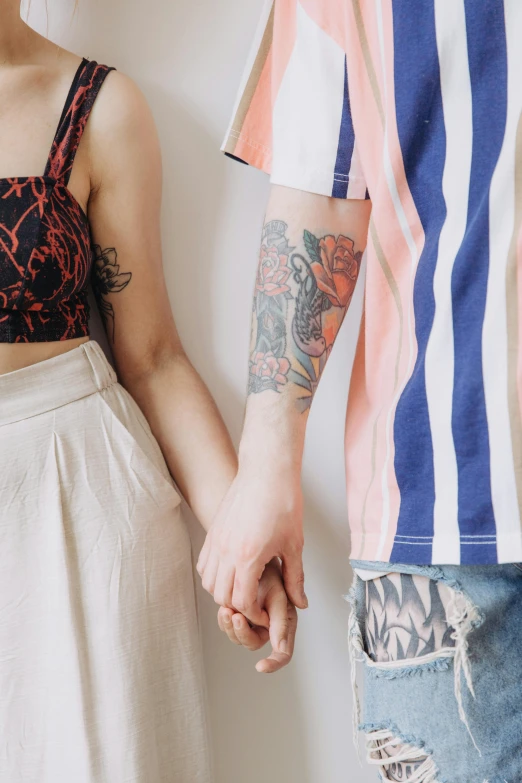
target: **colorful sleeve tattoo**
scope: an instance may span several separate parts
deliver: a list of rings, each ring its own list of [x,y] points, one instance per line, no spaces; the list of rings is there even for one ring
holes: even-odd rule
[[[355,250],[354,242],[346,236],[325,235],[320,238],[306,229],[302,236],[302,247],[290,247],[288,240],[288,225],[280,220],[272,220],[264,225],[254,300],[254,313],[252,335],[252,349],[249,365],[249,395],[271,390],[279,393],[293,386],[296,392],[296,404],[301,412],[309,408],[326,362],[352,297],[360,269],[362,253]]]

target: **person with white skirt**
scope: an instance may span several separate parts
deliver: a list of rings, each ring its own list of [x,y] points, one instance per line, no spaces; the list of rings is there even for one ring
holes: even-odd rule
[[[0,779],[6,783],[209,783],[211,778],[190,542],[181,514],[178,488],[207,530],[236,471],[236,455],[212,397],[184,353],[172,317],[162,271],[160,233],[161,161],[154,123],[142,94],[126,76],[58,48],[27,27],[20,17],[19,0],[2,0],[0,38],[0,469]],[[88,284],[91,278],[121,384],[98,344],[89,340]],[[268,630],[251,628],[231,607],[220,612],[220,623],[233,641],[260,646],[268,637]],[[277,564],[268,576],[284,597],[285,635],[293,642],[295,611],[287,605]],[[292,657],[278,652],[277,622],[271,630],[275,650],[260,669],[273,672]]]

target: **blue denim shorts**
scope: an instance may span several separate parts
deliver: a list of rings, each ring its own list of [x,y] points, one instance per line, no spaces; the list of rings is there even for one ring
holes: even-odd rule
[[[353,568],[393,573],[379,580],[380,597],[374,586],[377,580],[365,581],[356,575],[348,598],[351,605],[349,637],[356,704],[355,726],[366,735],[367,761],[375,767],[383,781],[400,781],[404,783],[522,783],[522,564],[471,566],[420,566],[358,561],[352,561]],[[426,587],[427,602],[433,593],[432,609],[424,607],[427,622],[442,605],[434,606],[440,589],[450,598],[444,607],[446,631],[437,645],[429,637],[418,655],[411,656],[400,642],[396,644],[397,655],[372,656],[376,643],[387,644],[393,630],[388,620],[377,621],[371,606],[368,589],[384,607],[386,591],[393,592],[395,604],[402,600],[391,581],[394,574],[402,597],[409,581]],[[364,704],[361,717],[355,674],[357,660],[364,663]],[[409,620],[402,617],[402,624],[407,627]]]

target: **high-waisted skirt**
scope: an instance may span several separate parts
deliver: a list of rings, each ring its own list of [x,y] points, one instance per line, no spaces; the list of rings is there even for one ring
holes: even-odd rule
[[[208,783],[210,777],[201,662],[189,536],[181,515],[180,500],[158,445],[138,406],[120,385],[97,343],[89,342],[65,354],[0,377],[0,783]]]

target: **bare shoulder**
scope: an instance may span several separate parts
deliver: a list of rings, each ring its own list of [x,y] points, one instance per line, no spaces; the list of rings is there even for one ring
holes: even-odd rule
[[[140,160],[145,156],[149,165],[154,165],[159,156],[159,146],[155,124],[150,108],[142,91],[130,77],[118,71],[111,71],[106,78],[94,105],[88,125],[87,141],[94,184],[103,177],[105,171],[116,171],[127,165],[140,166]]]
[[[150,115],[150,110],[142,92],[136,83],[129,76],[117,70],[110,72],[107,76],[94,105],[92,116],[92,123],[98,129],[103,129],[107,131],[115,130],[122,130],[122,126],[130,123],[134,123],[146,116]]]

